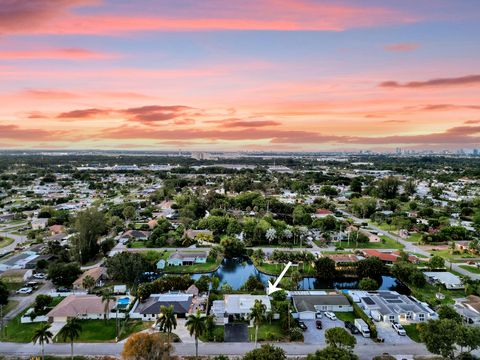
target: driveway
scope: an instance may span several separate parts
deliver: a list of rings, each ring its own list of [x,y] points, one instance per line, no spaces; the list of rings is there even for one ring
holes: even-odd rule
[[[185,327],[186,319],[177,319],[177,327],[172,331],[177,335],[178,335],[182,343],[193,343],[195,342],[195,338],[191,336],[190,335],[189,330]]]
[[[384,322],[376,322],[377,332],[379,337],[383,337],[385,339],[385,343],[390,344],[414,344],[416,343],[407,336],[402,336],[398,335],[396,331],[392,328],[391,324]]]

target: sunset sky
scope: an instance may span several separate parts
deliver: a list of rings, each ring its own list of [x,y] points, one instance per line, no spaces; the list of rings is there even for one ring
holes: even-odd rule
[[[0,148],[50,149],[245,150],[323,151],[329,150],[445,149],[480,148],[480,0],[468,0],[125,0],[0,0]]]

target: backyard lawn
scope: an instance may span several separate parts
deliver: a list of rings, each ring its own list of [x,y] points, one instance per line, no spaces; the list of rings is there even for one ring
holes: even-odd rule
[[[262,262],[261,264],[255,265],[258,270],[263,273],[273,275],[279,275],[286,265],[282,263],[270,263]],[[286,276],[290,275],[293,270],[298,270],[301,274],[306,275],[315,275],[315,270],[310,263],[298,266],[291,266],[288,270]]]
[[[423,235],[424,234],[418,233],[414,233],[409,236],[409,237],[405,239],[406,241],[418,243],[421,239]]]
[[[222,259],[217,259],[219,260],[213,261],[209,260],[205,263],[183,266],[166,266],[164,270],[167,273],[181,273],[179,274],[186,273],[206,273],[214,271],[221,265]]]

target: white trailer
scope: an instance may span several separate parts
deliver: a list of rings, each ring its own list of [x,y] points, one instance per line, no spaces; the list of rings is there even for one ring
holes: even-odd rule
[[[369,328],[367,324],[363,319],[357,318],[356,318],[354,322],[355,327],[357,328],[362,335],[363,337],[368,338],[370,337],[370,332]]]

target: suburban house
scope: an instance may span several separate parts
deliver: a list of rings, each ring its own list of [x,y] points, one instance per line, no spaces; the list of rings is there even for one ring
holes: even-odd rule
[[[203,235],[209,236],[213,237],[213,232],[209,230],[199,230],[189,229],[185,231],[184,236],[189,239],[192,240],[196,240],[197,236],[202,234]]]
[[[333,212],[327,209],[317,209],[314,215],[312,216],[315,218],[320,219],[324,218],[328,216],[333,216],[334,214]]]
[[[173,306],[174,313],[179,317],[184,318],[190,313],[193,306],[193,295],[184,293],[167,293],[163,294],[151,294],[147,300],[143,302],[137,302],[130,313],[130,317],[144,320],[145,321],[152,321],[156,320],[160,312],[160,308],[163,306]]]
[[[48,219],[46,218],[36,218],[31,221],[31,224],[32,230],[42,230],[46,228],[48,221]]]
[[[150,235],[150,231],[136,230],[127,230],[121,235],[120,240],[120,241],[124,241],[132,239],[140,241],[143,241],[148,239]]]
[[[66,322],[67,319],[76,317],[80,319],[102,319],[104,316],[106,303],[102,302],[102,298],[95,295],[69,295],[64,299],[47,314],[50,322]],[[116,305],[116,301],[109,301],[108,307],[110,313]]]
[[[366,257],[378,257],[380,260],[386,264],[392,264],[396,262],[400,257],[400,252],[398,251],[389,252],[387,251],[380,251],[373,249],[364,249],[366,250],[362,250],[362,252],[365,256]],[[414,263],[418,263],[419,261],[418,257],[417,257],[413,255],[408,255],[408,258],[410,262]]]
[[[207,261],[208,253],[205,251],[177,251],[172,253],[166,261],[162,259],[157,262],[157,269],[163,269],[167,266],[182,266],[198,264],[206,263]]]
[[[440,284],[444,285],[446,289],[464,289],[464,285],[462,279],[456,275],[449,272],[424,272],[424,276],[425,276],[427,281],[431,284]]]
[[[65,226],[56,224],[57,225],[53,225],[49,226],[49,230],[52,235],[61,234],[61,233],[65,233]]]
[[[480,326],[480,296],[470,295],[463,299],[456,299],[456,302],[454,306],[455,310],[459,313],[467,324],[475,325]]]
[[[260,300],[266,307],[266,312],[271,311],[271,305],[269,297],[265,295],[234,294],[233,294],[228,295],[224,295],[224,299],[213,301],[211,311],[215,317],[217,324],[225,324],[238,319],[247,319],[256,300]]]
[[[87,270],[76,279],[73,283],[73,289],[76,290],[89,290],[85,288],[84,289],[83,283],[84,279],[88,276],[92,277],[93,278],[95,283],[94,287],[104,286],[103,285],[106,278],[106,269],[103,267],[94,267],[94,268]]]
[[[327,257],[334,261],[337,267],[341,265],[354,264],[360,260],[362,259],[362,258],[354,254],[322,254],[323,257]]]
[[[348,293],[352,298],[363,310],[367,315],[372,317],[375,321],[391,322],[395,321],[405,323],[422,322],[438,318],[438,314],[425,303],[419,301],[413,297],[400,294],[394,291],[380,291],[372,292],[357,290],[349,290]]]
[[[314,319],[320,316],[322,312],[326,311],[337,312],[352,312],[353,308],[348,299],[343,295],[335,292],[331,293],[323,291],[295,291],[290,293],[292,297],[294,306],[299,319],[306,320]]]

